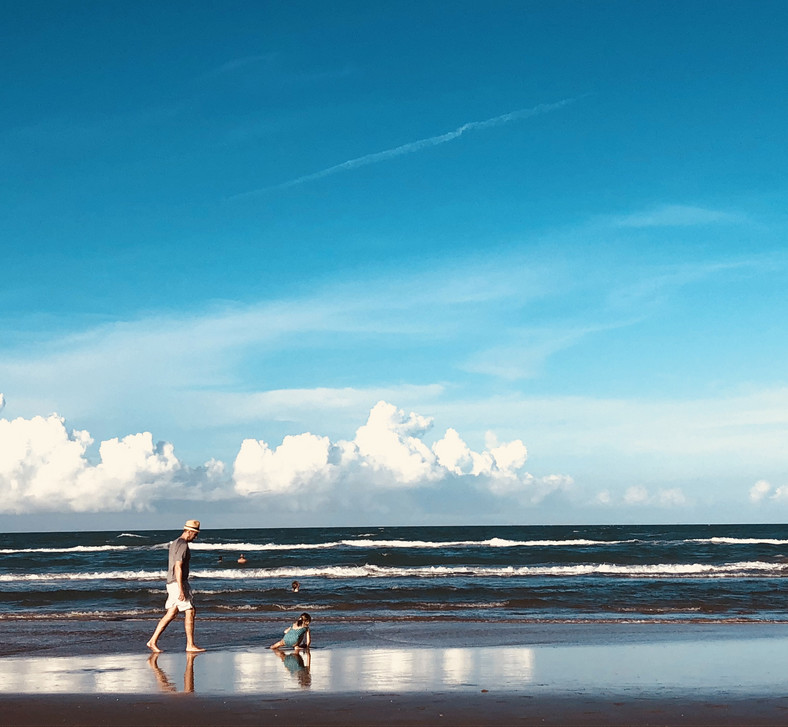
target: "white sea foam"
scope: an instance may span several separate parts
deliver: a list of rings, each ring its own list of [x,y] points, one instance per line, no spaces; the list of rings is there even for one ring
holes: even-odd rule
[[[336,542],[330,542],[314,544],[307,544],[301,543],[297,544],[259,543],[249,543],[245,542],[237,543],[197,543],[193,542],[188,545],[192,550],[211,551],[231,551],[239,553],[255,552],[260,551],[281,551],[335,548],[343,544],[338,541]],[[168,547],[169,543],[165,543],[162,547]]]
[[[241,612],[250,612],[269,611],[273,608],[283,611],[290,611],[302,608],[288,604],[268,604],[241,604],[227,605],[219,604],[214,606],[218,611]],[[321,605],[313,603],[309,605],[309,612],[326,611],[333,609],[332,605]]]
[[[19,582],[31,582],[40,581],[44,582],[75,581],[123,580],[128,581],[151,580],[163,580],[167,574],[163,571],[102,571],[100,572],[38,573],[14,574],[0,574],[0,582],[6,583]]]
[[[674,563],[627,565],[604,563],[540,566],[433,566],[385,567],[367,564],[360,566],[294,567],[270,568],[216,569],[192,570],[191,579],[241,581],[293,578],[327,578],[332,579],[393,578],[498,577],[555,576],[562,577],[604,575],[626,577],[668,578],[685,577],[743,577],[751,574],[783,576],[786,568],[784,564],[759,561],[747,561],[715,565],[700,563],[679,564]],[[56,581],[88,581],[111,580],[141,581],[163,580],[164,571],[104,571],[100,572],[85,572],[0,575],[0,582]]]
[[[619,540],[603,541],[586,539],[544,540],[515,541],[498,538],[493,538],[486,541],[482,541],[478,544],[494,547],[516,547],[520,546],[531,547],[551,547],[584,546],[609,545],[637,542],[634,540]]]
[[[274,543],[190,543],[192,550],[248,552],[271,551],[313,550],[349,547],[372,549],[390,548],[413,549],[433,549],[451,547],[466,547],[470,548],[484,546],[498,548],[523,547],[557,547],[607,545],[635,542],[631,540],[622,540],[603,541],[584,539],[552,540],[530,540],[522,541],[494,538],[479,541],[473,540],[433,541],[410,540],[374,539],[359,538],[319,543],[296,543],[292,544]],[[167,543],[156,547],[167,547]]]
[[[38,553],[81,553],[111,551],[128,550],[130,546],[116,545],[105,545],[101,546],[76,546],[65,548],[40,548],[0,549],[0,554]]]
[[[370,569],[375,566],[327,566],[325,567],[303,568],[299,567],[281,568],[257,568],[201,570],[191,570],[191,578],[242,580],[277,578],[315,577],[330,578],[356,578],[367,577],[371,575]]]
[[[516,547],[571,546],[605,545],[619,543],[623,541],[600,541],[584,539],[552,540],[533,540],[521,541],[498,538],[492,538],[487,540],[477,541],[462,540],[448,541],[426,541],[378,540],[341,540],[341,545],[354,547],[373,548],[434,548],[457,547],[475,547],[484,546],[502,548]]]
[[[755,572],[782,576],[785,571],[784,564],[758,561],[746,561],[716,565],[700,563],[682,564],[671,563],[632,565],[621,565],[604,563],[545,566],[436,566],[386,567],[367,564],[363,566],[337,566],[306,568],[271,568],[227,570],[202,570],[193,572],[194,577],[212,579],[255,579],[300,577],[307,578],[394,578],[479,577],[554,576],[585,576],[598,574],[627,577],[690,577],[694,576],[739,577]]]
[[[132,610],[112,611],[73,611],[58,613],[47,612],[41,613],[33,613],[26,611],[23,613],[14,613],[0,614],[0,621],[63,620],[97,619],[112,618],[131,618],[150,615],[160,613],[160,611],[152,609],[130,609]]]
[[[724,544],[746,544],[744,545],[755,544],[788,545],[788,540],[784,539],[758,538],[744,538],[722,537],[691,539],[685,542]]]
[[[604,575],[626,577],[668,578],[685,577],[743,577],[751,574],[784,576],[786,564],[760,561],[744,561],[715,565],[700,563],[671,563],[628,565],[601,563],[540,566],[432,566],[388,567],[366,564],[362,566],[290,567],[272,568],[214,569],[191,570],[191,579],[242,581],[271,579],[310,578],[348,579],[375,578],[515,577],[536,576],[557,576],[562,577]],[[142,581],[164,580],[165,571],[114,571],[26,574],[0,574],[0,582],[63,581],[88,581],[111,580]]]
[[[655,541],[640,541],[636,539],[616,540],[597,540],[582,538],[560,540],[556,539],[513,540],[496,537],[484,540],[449,540],[445,541],[378,539],[362,537],[317,543],[272,543],[229,542],[215,543],[208,542],[190,543],[190,549],[197,551],[259,552],[272,551],[321,550],[341,548],[378,549],[413,549],[472,548],[484,547],[497,548],[532,547],[578,547],[605,546],[643,542],[651,543]],[[49,553],[84,553],[129,550],[141,546],[121,545],[79,545],[68,547],[1,548],[0,554]],[[674,542],[744,545],[762,544],[782,546],[788,544],[788,539],[759,538],[712,537],[708,538],[694,538]],[[143,547],[153,549],[167,549],[171,541]],[[133,533],[121,533],[117,537],[145,539],[144,536]]]

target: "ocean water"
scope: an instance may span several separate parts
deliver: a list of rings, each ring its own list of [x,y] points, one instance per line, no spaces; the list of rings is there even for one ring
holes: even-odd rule
[[[207,530],[192,544],[191,579],[201,618],[279,618],[283,613],[306,609],[322,619],[340,622],[359,618],[407,620],[461,619],[491,621],[788,621],[788,525],[686,525],[678,526],[522,526],[334,528]],[[162,613],[168,543],[179,531],[154,531],[0,534],[0,620],[156,617]],[[303,585],[299,594],[290,593],[290,582],[296,578]],[[242,567],[235,562],[242,552],[249,561]]]

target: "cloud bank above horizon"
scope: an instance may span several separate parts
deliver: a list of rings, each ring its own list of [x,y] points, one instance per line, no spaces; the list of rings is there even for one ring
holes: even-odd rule
[[[414,413],[407,414],[390,403],[379,401],[352,440],[332,442],[326,437],[308,433],[285,437],[279,446],[272,448],[263,440],[247,439],[242,442],[229,474],[223,462],[211,460],[200,467],[190,467],[177,459],[172,443],[154,441],[150,431],[100,442],[97,463],[91,463],[87,450],[94,442],[87,430],[67,430],[65,420],[56,414],[0,421],[0,513],[15,514],[42,512],[109,512],[154,510],[162,499],[210,502],[243,497],[267,507],[274,501],[294,512],[315,510],[332,501],[345,502],[349,507],[372,506],[383,494],[398,500],[398,492],[475,491],[483,497],[512,499],[520,505],[538,504],[553,492],[571,490],[574,481],[566,474],[537,478],[524,470],[528,451],[521,440],[499,443],[491,432],[483,452],[472,451],[453,428],[430,447],[423,439],[433,420]]]
[[[245,513],[299,519],[316,515],[322,519],[327,513],[380,520],[399,513],[407,524],[427,515],[437,524],[436,513],[456,517],[469,514],[507,516],[513,520],[552,501],[567,512],[577,507],[600,513],[622,507],[634,516],[648,508],[677,513],[686,512],[698,503],[680,487],[634,484],[614,493],[609,487],[590,493],[568,473],[535,476],[526,469],[528,450],[520,439],[500,442],[493,432],[487,432],[484,449],[475,452],[452,426],[430,444],[426,436],[433,426],[432,419],[381,400],[370,410],[366,422],[357,428],[353,439],[335,439],[309,432],[285,436],[277,447],[253,437],[242,440],[231,466],[212,458],[200,466],[190,466],[177,457],[172,442],[155,442],[149,431],[101,441],[94,456],[90,451],[95,442],[87,430],[68,430],[65,419],[57,414],[13,419],[0,418],[0,515],[98,513],[155,513],[173,501],[188,509],[232,510],[233,503]],[[741,498],[755,508],[786,499],[788,488],[759,480]]]

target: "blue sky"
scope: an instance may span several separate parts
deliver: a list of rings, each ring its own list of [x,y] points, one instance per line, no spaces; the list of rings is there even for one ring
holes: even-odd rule
[[[788,8],[783,2],[267,2],[5,2],[2,12],[0,135],[2,260],[0,302],[0,528],[64,527],[166,527],[185,513],[225,527],[245,525],[784,521],[788,509],[788,299],[786,93]]]

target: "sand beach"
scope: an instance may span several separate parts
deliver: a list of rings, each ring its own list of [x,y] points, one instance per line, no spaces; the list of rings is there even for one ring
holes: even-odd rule
[[[208,651],[187,656],[182,621],[171,624],[158,643],[164,652],[154,656],[145,645],[164,609],[163,583],[168,531],[61,533],[2,535],[4,559],[0,574],[0,711],[3,725],[204,725],[289,724],[336,725],[784,725],[788,720],[788,620],[785,616],[783,551],[788,541],[782,526],[611,526],[489,527],[343,529],[339,528],[210,531],[195,545],[192,565],[197,607],[196,642]],[[313,647],[307,655],[268,649],[302,610],[312,613]],[[242,569],[228,554],[245,552],[249,561]],[[304,585],[297,595],[289,587],[295,577]]]
[[[209,650],[190,658],[183,651],[183,631],[174,623],[162,641],[163,653],[154,657],[143,646],[153,623],[140,619],[108,621],[3,621],[0,625],[3,646],[0,661],[0,707],[5,725],[168,725],[181,722],[197,725],[308,724],[321,725],[543,724],[568,725],[783,725],[788,717],[787,623],[517,623],[376,621],[351,624],[325,621],[314,628],[315,645],[309,654],[275,653],[266,648],[280,622],[208,618],[198,621],[198,641]]]

